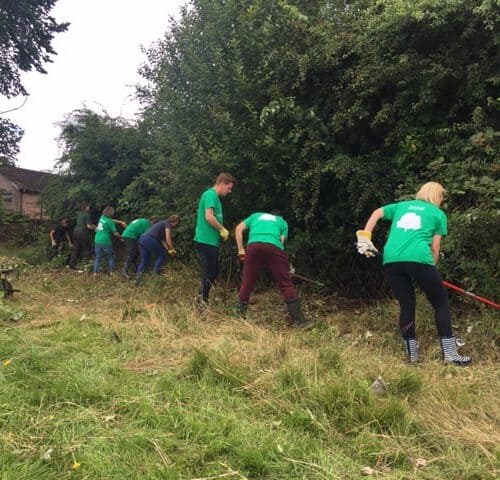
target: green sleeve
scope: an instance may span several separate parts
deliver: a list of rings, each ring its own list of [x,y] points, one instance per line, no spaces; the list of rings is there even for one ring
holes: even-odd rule
[[[203,200],[203,209],[205,210],[209,208],[213,208],[215,210],[217,203],[218,200],[216,192],[212,189],[209,189],[205,194]]]
[[[286,221],[282,219],[283,223],[281,231],[281,235],[286,239],[288,238],[288,225]]]
[[[394,204],[389,204],[382,207],[382,214],[383,212],[382,218],[385,220],[391,220],[393,219],[398,205],[397,203],[392,203]]]
[[[252,214],[242,221],[242,223],[244,223],[246,227],[246,228],[250,228],[250,226],[252,222],[255,217],[256,213]]]
[[[439,212],[441,213],[439,220],[438,218],[438,223],[435,234],[438,235],[443,235],[441,236],[447,235],[447,218],[443,211]]]
[[[109,222],[110,228],[112,232],[116,232],[117,230],[117,229],[115,224],[116,223],[111,220]]]

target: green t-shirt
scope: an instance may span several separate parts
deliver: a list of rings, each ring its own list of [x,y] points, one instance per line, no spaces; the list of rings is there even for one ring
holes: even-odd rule
[[[390,232],[383,251],[383,264],[398,262],[413,262],[434,265],[430,245],[434,235],[447,235],[447,219],[445,213],[433,204],[420,200],[412,200],[387,205],[382,207],[383,213],[383,219],[392,221]]]
[[[122,238],[126,238],[137,239],[151,227],[151,224],[149,220],[145,218],[138,218],[140,219],[133,220],[125,229],[122,234]]]
[[[223,219],[222,206],[219,198],[213,187],[212,187],[204,191],[201,197],[198,206],[194,240],[197,242],[218,247],[220,243],[220,236],[219,231],[211,226],[205,219],[205,209],[212,208],[215,216],[221,225],[223,224]]]
[[[75,231],[77,232],[88,233],[87,224],[91,224],[91,217],[89,212],[87,211],[78,211],[76,217],[76,224],[74,230]]]
[[[96,229],[96,233],[94,241],[97,244],[108,246],[112,245],[111,236],[116,231],[116,227],[113,221],[109,217],[102,215],[99,220],[99,222]]]
[[[258,212],[251,215],[242,221],[249,230],[249,236],[247,244],[258,242],[267,243],[271,244],[283,250],[285,249],[280,239],[282,236],[287,239],[288,233],[288,224],[282,217],[262,212]]]

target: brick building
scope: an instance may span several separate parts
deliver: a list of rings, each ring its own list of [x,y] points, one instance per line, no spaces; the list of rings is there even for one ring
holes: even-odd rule
[[[46,185],[49,179],[54,174],[13,167],[0,167],[0,200],[6,209],[20,213],[31,219],[46,219],[41,202],[41,192]]]

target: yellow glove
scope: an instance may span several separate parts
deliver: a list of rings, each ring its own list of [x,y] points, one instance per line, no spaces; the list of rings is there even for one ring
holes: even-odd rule
[[[378,251],[374,245],[371,240],[372,232],[365,230],[359,230],[356,232],[357,242],[356,246],[359,253],[368,257],[372,257],[376,255]]]
[[[219,232],[220,236],[223,241],[227,241],[229,237],[229,232],[226,228],[222,227],[222,228]]]
[[[175,249],[168,249],[167,252],[170,256],[176,256],[177,253]]]

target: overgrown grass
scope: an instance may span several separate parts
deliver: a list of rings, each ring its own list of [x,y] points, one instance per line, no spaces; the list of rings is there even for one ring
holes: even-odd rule
[[[215,291],[210,309],[201,315],[191,306],[198,279],[192,270],[181,265],[168,266],[165,277],[148,279],[139,289],[120,278],[27,268],[14,283],[22,292],[9,301],[9,309],[24,313],[18,321],[4,318],[0,324],[0,479],[176,479],[215,478],[254,479],[358,479],[362,468],[370,465],[378,479],[493,479],[498,475],[499,443],[498,416],[499,379],[496,365],[495,326],[499,316],[485,309],[465,312],[455,319],[458,334],[468,342],[464,350],[474,355],[474,365],[468,369],[441,365],[429,307],[420,300],[418,324],[424,361],[414,368],[405,364],[396,328],[396,310],[392,301],[357,306],[340,299],[304,295],[307,314],[322,321],[312,332],[295,332],[286,327],[283,308],[276,291],[262,292],[253,297],[246,322],[229,315],[236,294],[221,288]],[[369,386],[380,375],[388,387],[384,396],[375,396]]]

